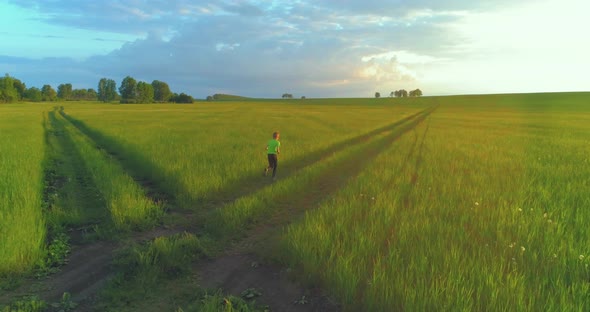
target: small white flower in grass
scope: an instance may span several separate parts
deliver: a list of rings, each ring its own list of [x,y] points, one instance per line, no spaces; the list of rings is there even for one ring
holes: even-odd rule
[[[547,218],[548,214],[546,213],[544,213],[543,217],[544,215],[544,218]]]
[[[521,246],[521,252],[524,252],[526,249],[524,246]]]
[[[580,255],[579,258],[580,260],[584,260],[585,256],[584,255]]]
[[[518,208],[518,211],[521,212],[522,212],[522,208]]]
[[[375,200],[375,197],[370,198],[373,200]]]
[[[513,248],[514,247],[516,243],[512,242],[514,243],[510,243],[509,246],[511,248]]]
[[[557,258],[557,254],[555,252],[553,255],[553,258]]]
[[[479,202],[475,202],[475,205],[478,206],[479,204]]]

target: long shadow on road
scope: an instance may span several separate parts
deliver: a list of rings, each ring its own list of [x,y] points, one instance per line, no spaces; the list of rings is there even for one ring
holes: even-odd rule
[[[49,193],[68,200],[61,199],[60,203],[66,215],[75,215],[80,217],[72,224],[69,217],[64,218],[63,222],[72,227],[83,227],[87,225],[108,220],[110,215],[103,197],[97,195],[97,186],[92,180],[80,152],[76,147],[71,135],[64,126],[63,121],[56,117],[56,111],[47,112],[45,124],[45,137],[47,148],[48,171],[45,178],[46,183],[45,198],[49,210],[56,201],[49,198]]]
[[[325,198],[329,197],[334,191],[336,191],[348,181],[362,172],[364,168],[371,164],[375,158],[403,135],[412,130],[426,119],[436,108],[431,108],[411,116],[412,117],[398,123],[394,126],[385,127],[383,131],[375,132],[373,136],[388,130],[392,132],[382,137],[371,142],[365,147],[353,154],[334,163],[327,171],[322,173],[308,188],[316,190],[311,193],[314,198],[305,197],[301,197],[299,201],[306,202],[318,202]],[[297,201],[292,204],[297,204]]]

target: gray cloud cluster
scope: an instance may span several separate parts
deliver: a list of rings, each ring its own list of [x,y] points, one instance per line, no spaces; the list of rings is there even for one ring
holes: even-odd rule
[[[29,75],[33,68],[41,68],[36,77],[52,84],[68,82],[81,84],[81,87],[93,87],[102,76],[119,80],[128,75],[148,82],[154,79],[167,81],[176,92],[188,92],[199,98],[219,91],[249,96],[276,97],[285,92],[308,96],[370,96],[377,85],[388,79],[392,90],[416,79],[405,72],[412,69],[412,64],[402,64],[393,56],[383,59],[365,57],[395,51],[408,51],[415,54],[444,57],[448,48],[459,43],[461,38],[450,37],[445,26],[461,16],[467,10],[484,10],[490,1],[382,0],[355,1],[351,0],[235,1],[135,0],[83,1],[70,0],[50,1],[17,0],[14,4],[44,12],[46,22],[70,27],[138,35],[138,39],[106,55],[93,56],[82,62],[48,59],[33,63],[21,62],[14,76]],[[71,69],[57,72],[51,66]],[[502,5],[510,2],[502,0],[494,3]],[[42,74],[47,67],[47,78]]]

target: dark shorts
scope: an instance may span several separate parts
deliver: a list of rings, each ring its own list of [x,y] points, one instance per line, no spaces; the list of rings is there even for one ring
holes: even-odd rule
[[[278,163],[278,158],[276,154],[268,154],[268,159],[269,167],[274,168],[276,168]]]

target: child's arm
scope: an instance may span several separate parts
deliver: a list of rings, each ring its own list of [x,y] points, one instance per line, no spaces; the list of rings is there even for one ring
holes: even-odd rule
[[[281,146],[277,147],[277,154],[280,154],[280,147]]]

